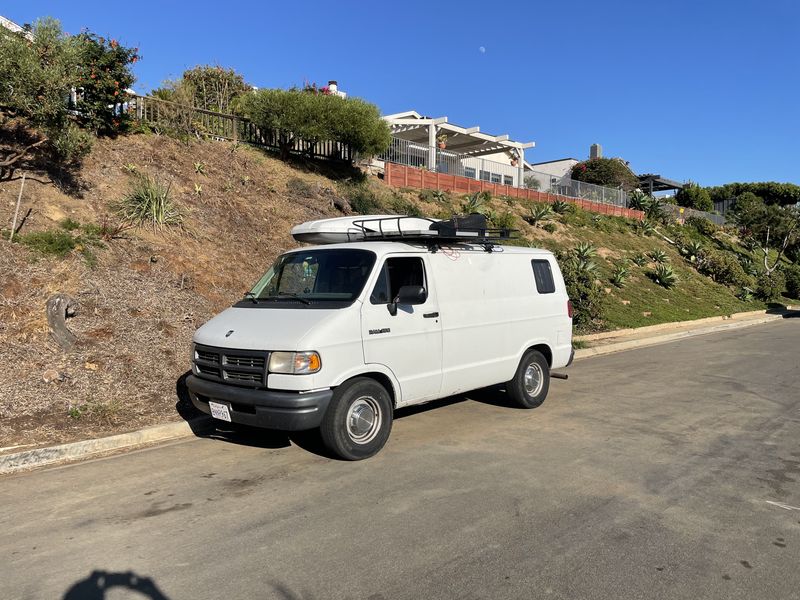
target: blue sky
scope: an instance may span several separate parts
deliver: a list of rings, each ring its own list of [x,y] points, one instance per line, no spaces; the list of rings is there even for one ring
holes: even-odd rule
[[[233,4],[196,0],[190,3],[142,0],[123,2],[25,0],[1,5],[0,14],[22,24],[47,15],[59,18],[68,33],[85,28],[140,48],[143,60],[136,65],[137,90],[144,92],[198,64],[218,64],[238,69],[251,84],[266,88],[337,79],[342,90],[376,103],[385,114],[413,109],[429,116],[448,116],[451,122],[536,143],[525,157],[534,162],[570,157],[585,158],[591,143],[601,143],[605,156],[623,156],[637,173],[654,172],[670,178],[714,185],[732,181],[800,181],[800,3],[793,0],[624,1],[432,2],[375,3],[350,1],[286,2],[241,0]]]

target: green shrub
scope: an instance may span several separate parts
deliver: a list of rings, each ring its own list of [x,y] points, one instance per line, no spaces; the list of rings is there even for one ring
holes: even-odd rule
[[[776,270],[769,274],[763,271],[756,277],[756,287],[755,291],[757,296],[762,300],[768,302],[773,302],[778,300],[782,294],[786,286],[784,274],[780,270]]]
[[[574,205],[569,202],[561,200],[557,200],[550,204],[552,212],[556,214],[563,215],[569,212],[573,209]]]
[[[596,249],[591,243],[587,242],[581,242],[575,247],[574,252],[575,257],[581,260],[588,260],[596,255]]]
[[[281,158],[287,158],[297,138],[310,142],[337,141],[346,144],[363,157],[375,156],[388,148],[391,141],[391,135],[387,123],[381,118],[379,109],[374,105],[357,98],[343,98],[333,95],[297,90],[263,89],[243,95],[237,102],[237,109],[258,127],[277,132]]]
[[[631,257],[631,261],[638,266],[641,267],[645,266],[649,261],[648,257],[643,253],[640,252],[635,254]]]
[[[606,295],[595,279],[594,274],[581,268],[571,253],[558,255],[559,261],[569,297],[573,304],[573,324],[577,330],[587,330],[595,328],[601,323],[605,311]]]
[[[702,253],[704,248],[701,242],[695,240],[691,240],[681,246],[681,253],[686,259],[688,261],[692,263],[697,263],[699,258]]]
[[[535,203],[531,206],[529,214],[524,218],[528,223],[537,228],[542,223],[550,219],[552,211],[552,206],[544,203]]]
[[[344,191],[344,195],[349,202],[353,210],[361,215],[374,214],[381,209],[381,205],[376,195],[368,186],[359,184],[353,184],[346,187]]]
[[[669,289],[673,287],[677,281],[677,278],[672,269],[669,265],[662,264],[658,264],[655,269],[648,274],[654,282],[662,286],[667,289]]]
[[[59,227],[67,231],[73,231],[80,228],[80,223],[70,218],[65,218],[59,222]]]
[[[668,257],[666,253],[662,250],[657,249],[649,252],[648,257],[654,262],[660,264],[668,262]]]
[[[615,268],[610,279],[611,283],[619,288],[623,288],[629,275],[629,270],[627,266],[623,264],[618,264]]]
[[[547,222],[542,225],[542,229],[550,233],[553,233],[557,231],[557,227],[555,223],[551,222]]]
[[[419,217],[423,216],[421,210],[414,204],[403,197],[395,194],[390,203],[392,211],[401,215]]]
[[[137,225],[151,224],[155,227],[179,225],[183,222],[183,215],[173,201],[170,194],[171,184],[165,184],[149,175],[139,174],[134,177],[129,191],[120,202],[117,208],[118,212],[123,219]]]
[[[789,266],[784,269],[785,283],[786,291],[788,296],[795,299],[800,299],[800,265],[795,264]]]
[[[48,256],[64,257],[77,247],[78,241],[69,232],[56,230],[57,231],[44,231],[34,232],[16,237],[16,241],[43,255]]]
[[[606,186],[619,187],[627,191],[637,188],[639,184],[638,178],[624,162],[615,158],[596,158],[581,162],[573,166],[571,173],[572,179],[589,183]]]
[[[493,226],[500,229],[509,230],[514,229],[516,225],[516,218],[514,214],[508,211],[501,213],[490,211],[487,215],[488,219]]]
[[[714,206],[708,190],[692,182],[688,182],[676,195],[677,204],[684,207],[692,208],[697,210],[709,212],[713,210]]]
[[[704,250],[699,257],[697,264],[697,268],[700,273],[709,276],[715,281],[723,285],[738,287],[744,287],[751,284],[751,280],[736,257],[730,253],[713,250]]]
[[[711,238],[720,229],[717,225],[708,219],[704,217],[691,216],[686,219],[685,224],[693,228],[703,235]]]
[[[491,194],[487,191],[464,195],[464,200],[461,206],[461,210],[464,214],[483,213],[487,210],[486,204],[491,200]]]

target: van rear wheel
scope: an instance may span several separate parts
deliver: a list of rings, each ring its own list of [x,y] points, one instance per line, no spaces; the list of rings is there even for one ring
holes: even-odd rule
[[[392,402],[386,389],[374,379],[359,377],[346,382],[336,389],[320,426],[321,437],[327,449],[340,458],[347,460],[359,460],[371,457],[378,453],[385,444],[391,431],[393,414]]]
[[[509,397],[519,406],[525,408],[536,408],[543,403],[549,390],[550,375],[548,362],[542,354],[535,350],[529,350],[524,355],[512,380],[507,383],[506,387]]]

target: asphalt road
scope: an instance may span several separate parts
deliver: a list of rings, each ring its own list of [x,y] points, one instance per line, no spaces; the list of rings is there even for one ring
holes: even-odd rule
[[[387,447],[374,459],[357,463],[338,462],[315,453],[314,440],[235,434],[187,441],[75,465],[0,478],[0,599],[192,598],[317,599],[487,598],[641,599],[676,598],[800,598],[800,318],[586,360],[571,366],[569,382],[554,381],[546,404],[532,412],[504,406],[502,394],[490,391],[405,414],[397,420]]]

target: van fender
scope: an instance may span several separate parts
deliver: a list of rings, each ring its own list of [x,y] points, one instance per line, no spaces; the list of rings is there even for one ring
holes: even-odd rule
[[[530,349],[538,346],[540,350],[547,360],[548,364],[552,366],[553,360],[553,347],[552,340],[549,340],[542,338],[531,340],[524,344],[519,350],[517,354],[517,361],[514,367],[515,371],[524,354]]]
[[[358,366],[342,373],[337,377],[331,387],[337,387],[346,381],[359,376],[368,376],[371,374],[378,374],[383,376],[391,386],[392,389],[388,390],[392,397],[395,406],[401,405],[402,395],[400,384],[392,370],[383,364],[375,363],[369,363]]]

